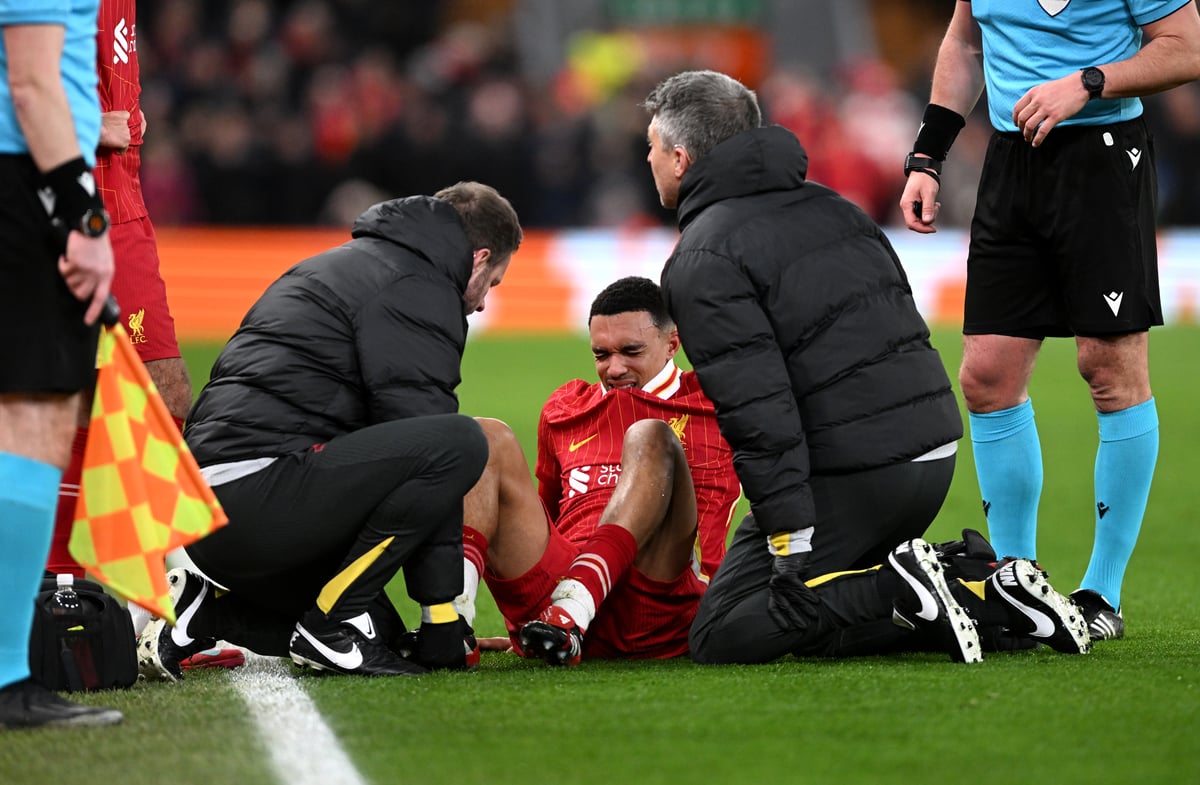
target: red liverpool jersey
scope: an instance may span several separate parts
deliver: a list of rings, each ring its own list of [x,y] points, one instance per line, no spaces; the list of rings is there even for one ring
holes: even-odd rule
[[[710,578],[725,553],[728,529],[741,489],[732,464],[732,451],[719,432],[712,403],[704,396],[693,372],[681,372],[672,365],[673,372],[654,390],[606,390],[599,384],[576,379],[555,390],[543,408],[539,423],[536,474],[543,503],[559,530],[574,542],[583,542],[592,534],[618,480],[624,434],[628,427],[639,420],[654,418],[667,422],[681,441],[691,470],[697,500],[701,573]]]
[[[136,3],[132,0],[101,0],[98,20],[97,51],[99,82],[99,94],[102,111],[128,111],[131,145],[122,153],[102,147],[98,150],[95,179],[113,223],[124,223],[147,215],[140,184],[140,147],[142,143],[140,97],[140,76],[136,45]]]

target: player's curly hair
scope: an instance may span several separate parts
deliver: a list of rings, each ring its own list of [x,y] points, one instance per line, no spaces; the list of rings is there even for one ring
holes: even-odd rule
[[[646,277],[630,276],[618,280],[605,287],[592,302],[588,320],[589,326],[594,316],[609,316],[623,313],[644,311],[650,314],[655,327],[661,330],[673,326],[660,286]]]

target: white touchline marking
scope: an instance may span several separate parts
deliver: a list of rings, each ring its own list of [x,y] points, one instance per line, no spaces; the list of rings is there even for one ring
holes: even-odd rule
[[[231,672],[231,680],[255,722],[262,745],[269,753],[277,781],[286,785],[367,785],[307,694],[296,683],[282,660],[246,652],[246,664]]]

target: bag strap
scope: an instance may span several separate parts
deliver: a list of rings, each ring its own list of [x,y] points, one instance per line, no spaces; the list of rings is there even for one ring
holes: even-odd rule
[[[82,692],[84,688],[83,681],[77,661],[65,638],[59,637],[60,657],[67,682],[68,690],[72,692]]]

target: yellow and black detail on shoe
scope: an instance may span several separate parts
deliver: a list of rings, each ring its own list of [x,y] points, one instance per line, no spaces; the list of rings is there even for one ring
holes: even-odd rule
[[[333,577],[322,589],[317,600],[317,605],[323,613],[328,614],[347,589],[368,570],[393,541],[395,537],[388,537],[362,555]]]

